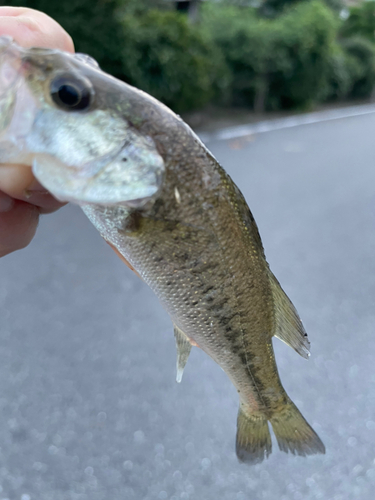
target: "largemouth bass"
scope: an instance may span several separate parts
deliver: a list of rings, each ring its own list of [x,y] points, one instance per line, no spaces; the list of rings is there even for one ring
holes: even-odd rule
[[[79,205],[104,238],[133,270],[150,286],[166,308],[173,322],[177,348],[177,380],[180,381],[192,345],[197,345],[224,369],[238,391],[240,401],[236,446],[237,456],[241,461],[252,463],[260,462],[271,453],[270,421],[281,451],[302,455],[325,453],[324,445],[285,392],[279,378],[272,343],[272,336],[280,338],[304,357],[309,356],[309,342],[297,312],[268,266],[256,224],[244,198],[229,176],[187,125],[169,109],[149,95],[105,74],[89,56],[38,48],[24,49],[3,36],[0,40],[0,162],[30,164],[38,181],[60,200],[70,201]]]

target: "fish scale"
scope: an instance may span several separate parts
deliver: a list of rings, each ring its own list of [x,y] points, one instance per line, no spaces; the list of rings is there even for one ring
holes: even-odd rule
[[[59,199],[77,203],[106,240],[123,259],[153,290],[169,313],[173,322],[177,349],[177,380],[180,381],[192,346],[197,345],[222,367],[238,391],[240,402],[237,424],[236,451],[239,459],[250,464],[259,462],[271,453],[272,446],[268,422],[272,425],[280,450],[300,455],[324,453],[324,445],[289,398],[279,379],[271,338],[275,335],[307,358],[309,342],[297,312],[269,268],[255,221],[239,189],[189,127],[167,107],[145,93],[107,75],[89,58],[82,55],[76,56],[55,50],[22,49],[10,40],[0,38],[0,66],[5,63],[17,73],[17,87],[8,86],[2,93],[0,81],[0,110],[5,114],[0,121],[0,159],[10,163],[31,162],[35,176],[41,184]],[[15,106],[8,106],[1,101],[1,96],[9,102],[15,102]]]

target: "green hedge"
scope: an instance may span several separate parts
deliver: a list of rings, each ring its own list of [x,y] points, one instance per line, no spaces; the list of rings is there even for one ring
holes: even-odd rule
[[[348,53],[338,44],[335,44],[335,48],[333,52],[329,72],[329,81],[327,91],[324,97],[324,100],[332,101],[333,100],[343,100],[347,98],[353,86],[353,74],[355,71],[356,61],[352,59]]]
[[[257,110],[299,107],[306,107],[319,100],[326,91],[329,79],[329,65],[332,58],[337,23],[331,10],[322,3],[315,1],[299,4],[273,20],[259,18],[255,10],[235,7],[223,7],[217,10],[213,4],[206,5],[203,13],[202,24],[221,49],[233,74],[232,97],[234,103],[241,103],[252,106]]]
[[[150,10],[138,16],[124,15],[122,22],[125,39],[125,43],[121,50],[121,55],[127,81],[153,95],[177,111],[185,111],[204,106],[218,94],[222,94],[229,82],[230,77],[228,69],[220,52],[213,42],[199,29],[188,22],[187,17],[179,13],[171,11]]]
[[[365,1],[358,5],[349,9],[349,16],[342,25],[341,32],[341,36],[346,37],[359,36],[367,38],[372,42],[375,43],[375,1]]]
[[[72,35],[77,51],[88,53],[97,59],[104,70],[152,94],[178,112],[199,108],[211,102],[246,105],[258,111],[295,108],[306,108],[327,99],[367,98],[373,94],[375,78],[375,1],[365,2],[351,9],[348,19],[342,22],[333,7],[341,0],[301,0],[265,0],[258,9],[249,6],[251,2],[229,0],[202,2],[200,20],[197,25],[190,24],[187,18],[173,10],[173,5],[165,0],[74,0],[57,2],[50,0],[0,0],[0,5],[20,5],[44,11],[59,22]],[[264,15],[273,10],[273,18]]]
[[[72,36],[77,51],[87,53],[94,57],[105,70],[118,77],[123,77],[123,64],[119,48],[123,43],[123,34],[121,25],[115,14],[119,4],[114,0],[0,0],[0,5],[29,7],[46,13],[62,25]]]
[[[375,77],[375,45],[368,40],[357,36],[342,41],[341,44],[347,55],[348,66],[351,77],[351,87],[348,93],[348,97],[355,98],[366,98],[371,96],[374,87]]]
[[[162,101],[178,112],[186,111],[204,106],[217,95],[222,95],[230,79],[229,71],[220,52],[213,42],[205,36],[201,30],[190,24],[185,16],[174,11],[162,0],[72,0],[68,1],[36,0],[8,0],[4,3],[0,0],[0,4],[29,7],[43,11],[58,21],[72,36],[77,51],[87,53],[93,56],[104,70],[146,91]]]

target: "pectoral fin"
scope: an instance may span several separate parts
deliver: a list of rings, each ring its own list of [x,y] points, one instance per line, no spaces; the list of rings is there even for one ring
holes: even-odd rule
[[[125,258],[119,251],[112,243],[105,239],[106,243],[112,248],[120,259],[126,264],[128,268],[134,272],[138,277],[142,279],[138,272],[133,268],[133,267]]]
[[[276,312],[276,324],[277,324],[275,336],[291,347],[304,358],[308,358],[310,355],[309,349],[310,343],[306,332],[295,308],[290,300],[282,289],[279,283],[273,274],[270,271],[270,279]]]
[[[181,382],[184,369],[191,351],[192,344],[190,340],[183,331],[179,329],[175,324],[174,327],[174,334],[176,342],[177,354],[177,369],[176,380],[179,384]]]

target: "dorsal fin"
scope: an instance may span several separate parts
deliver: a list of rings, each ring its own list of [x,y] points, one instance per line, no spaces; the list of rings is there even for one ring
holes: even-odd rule
[[[176,342],[177,354],[177,369],[176,380],[179,384],[181,382],[184,369],[188,359],[191,349],[192,345],[189,339],[182,330],[181,330],[174,324],[174,334]]]
[[[270,270],[270,281],[274,299],[274,304],[276,315],[276,330],[274,335],[291,347],[304,358],[308,358],[310,355],[309,349],[310,343],[306,332],[295,308],[290,300],[281,287],[278,281]]]

